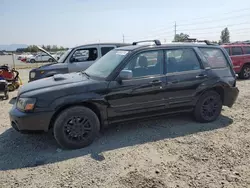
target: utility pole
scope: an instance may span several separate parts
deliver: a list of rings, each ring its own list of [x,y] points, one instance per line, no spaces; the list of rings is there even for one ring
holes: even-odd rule
[[[176,41],[176,33],[177,31],[176,30],[177,26],[175,21],[174,30],[174,41]]]
[[[122,38],[123,36],[123,44],[125,42],[125,38],[123,33]]]

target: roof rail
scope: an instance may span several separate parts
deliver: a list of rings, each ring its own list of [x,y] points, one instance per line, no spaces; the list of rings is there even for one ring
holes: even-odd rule
[[[237,44],[250,44],[250,41],[238,41],[234,42],[224,43],[224,45],[228,45]]]
[[[149,42],[154,42],[156,46],[157,44],[157,46],[162,44],[161,43],[159,40],[144,40],[146,41],[141,41],[133,42],[132,45],[137,45],[138,43]]]
[[[206,44],[207,45],[218,45],[218,44],[210,42],[209,40],[199,40],[195,38],[187,38],[183,41],[186,42],[196,42],[197,43],[202,42]]]

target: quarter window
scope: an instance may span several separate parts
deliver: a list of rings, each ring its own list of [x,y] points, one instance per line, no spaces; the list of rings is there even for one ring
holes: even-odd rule
[[[133,78],[150,76],[154,75],[158,75],[162,73],[163,55],[162,51],[152,51],[148,52],[144,52],[137,55],[131,60],[129,62],[124,69],[127,70],[131,70],[133,74]]]
[[[223,68],[228,66],[227,61],[223,53],[220,49],[212,48],[200,48],[201,51],[207,60],[210,67],[213,68]]]
[[[246,46],[245,48],[244,46],[245,52],[245,54],[250,54],[250,46]]]
[[[241,47],[232,47],[232,55],[242,55],[243,54],[242,49]]]
[[[225,49],[230,56],[230,48],[225,48]]]
[[[71,58],[71,62],[77,62],[92,61],[96,60],[98,56],[97,51],[97,49],[95,48],[90,48],[86,49],[80,49],[75,51]]]
[[[115,48],[113,47],[101,47],[101,52],[102,56],[103,56],[111,50]]]
[[[179,72],[196,70],[200,69],[200,63],[193,49],[170,49],[172,50],[168,50],[165,52],[166,64],[166,72],[169,73]]]

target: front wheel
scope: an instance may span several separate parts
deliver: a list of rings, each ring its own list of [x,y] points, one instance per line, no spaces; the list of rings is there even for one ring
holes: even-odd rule
[[[221,112],[222,108],[222,102],[221,97],[217,92],[213,91],[208,91],[201,96],[196,105],[194,111],[194,115],[195,119],[199,122],[205,123],[206,122],[211,122],[217,119]]]
[[[239,78],[244,79],[249,79],[250,75],[250,65],[245,65],[242,69],[239,75]]]
[[[53,62],[53,58],[52,60],[51,58],[47,61],[52,62]]]
[[[81,106],[76,106],[67,109],[61,112],[57,118],[54,124],[53,130],[55,139],[62,148],[71,149],[77,149],[85,147],[89,145],[93,142],[96,137],[98,133],[100,128],[100,124],[99,120],[97,116],[93,111],[88,108]]]

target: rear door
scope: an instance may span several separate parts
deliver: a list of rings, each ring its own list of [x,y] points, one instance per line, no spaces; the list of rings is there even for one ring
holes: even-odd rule
[[[165,92],[164,97],[166,101],[168,108],[174,108],[177,110],[182,109],[180,110],[188,109],[192,104],[197,93],[198,89],[202,83],[208,80],[208,75],[201,62],[201,61],[193,48],[177,48],[173,49],[165,50],[165,60],[166,64],[165,68],[166,76],[166,84],[164,87]]]
[[[245,46],[243,47],[244,51],[244,59],[245,63],[250,63],[250,46]]]
[[[232,52],[231,57],[233,64],[235,72],[238,73],[242,70],[241,69],[244,65],[244,56],[243,52],[242,47],[238,46],[237,47],[233,46],[235,47],[231,47]]]
[[[87,47],[79,48],[74,51],[69,59],[69,65],[68,63],[69,72],[75,72],[82,71],[86,69],[95,62],[98,58],[98,46],[90,46],[92,47]]]

